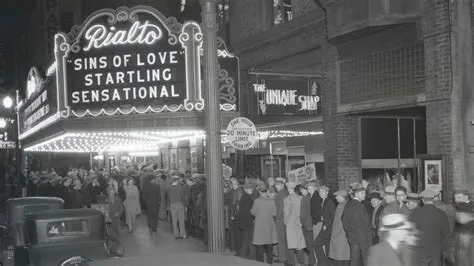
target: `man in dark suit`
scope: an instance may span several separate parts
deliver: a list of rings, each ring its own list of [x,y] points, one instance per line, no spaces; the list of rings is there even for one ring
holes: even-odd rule
[[[326,254],[329,254],[329,244],[331,236],[333,220],[334,220],[335,210],[336,206],[332,198],[328,197],[329,192],[329,188],[325,186],[319,187],[319,195],[321,199],[321,219],[322,227],[319,233],[316,237],[313,244],[316,255],[318,262],[318,266],[328,266],[329,262]]]
[[[343,227],[346,232],[348,241],[350,246],[350,266],[361,266],[360,261],[362,259],[364,266],[367,266],[367,260],[368,250],[371,242],[370,235],[371,225],[369,216],[365,207],[361,202],[365,199],[366,192],[361,183],[356,183],[351,185],[352,200],[347,203],[342,216]]]
[[[408,231],[413,229],[413,226],[410,224],[405,216],[401,214],[390,214],[382,217],[380,230],[384,232],[384,237],[380,243],[370,248],[368,259],[368,264],[365,266],[405,266],[401,255],[405,240],[407,239]]]
[[[421,261],[419,265],[424,266],[443,266],[442,259],[443,252],[446,251],[448,243],[448,238],[450,234],[450,229],[447,215],[441,210],[434,205],[434,198],[436,194],[433,190],[425,190],[420,195],[423,200],[424,206],[416,209],[411,213],[410,217],[411,221],[415,223],[416,227],[420,230],[421,234],[420,245],[420,251]]]

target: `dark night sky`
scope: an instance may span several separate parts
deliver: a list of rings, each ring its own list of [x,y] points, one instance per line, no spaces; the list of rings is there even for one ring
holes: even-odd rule
[[[5,42],[8,46],[15,45],[16,42],[21,33],[22,28],[28,13],[29,9],[34,1],[30,0],[0,0],[0,41]],[[24,3],[30,3],[28,5]]]

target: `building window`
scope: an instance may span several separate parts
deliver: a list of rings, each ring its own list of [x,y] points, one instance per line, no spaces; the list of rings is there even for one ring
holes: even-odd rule
[[[274,25],[276,25],[284,23],[292,20],[292,0],[273,0],[274,20]]]

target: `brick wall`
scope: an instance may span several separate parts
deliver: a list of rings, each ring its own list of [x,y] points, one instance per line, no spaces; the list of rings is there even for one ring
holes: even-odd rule
[[[461,148],[461,135],[456,137],[452,134],[460,134],[462,130],[455,130],[457,117],[454,110],[457,100],[451,101],[450,97],[452,90],[451,43],[449,28],[449,21],[448,4],[444,1],[439,1],[423,0],[423,18],[421,21],[421,36],[424,40],[425,52],[426,86],[426,116],[427,150],[428,154],[441,154],[445,155],[447,160],[446,171],[447,176],[445,180],[448,180],[446,193],[450,194],[457,183],[455,169],[461,170],[459,166],[461,153],[456,155],[452,152]]]
[[[323,73],[323,80],[321,84],[322,92],[322,109],[324,121],[324,132],[325,150],[324,154],[325,162],[325,178],[324,182],[333,190],[347,188],[350,183],[360,180],[360,168],[359,135],[359,119],[356,117],[340,115],[336,113],[337,107],[335,74],[335,67],[337,56],[337,52],[335,47],[326,42],[322,46],[322,50],[323,58],[322,63]]]

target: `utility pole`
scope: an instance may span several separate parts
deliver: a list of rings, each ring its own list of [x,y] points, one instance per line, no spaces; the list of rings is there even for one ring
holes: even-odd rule
[[[205,98],[205,115],[206,137],[207,194],[208,220],[208,248],[210,253],[224,253],[225,249],[224,200],[222,173],[222,164],[220,112],[220,94],[218,89],[217,34],[217,17],[216,10],[218,0],[200,0],[202,11],[201,15],[202,19],[203,41],[204,83],[203,90]]]

